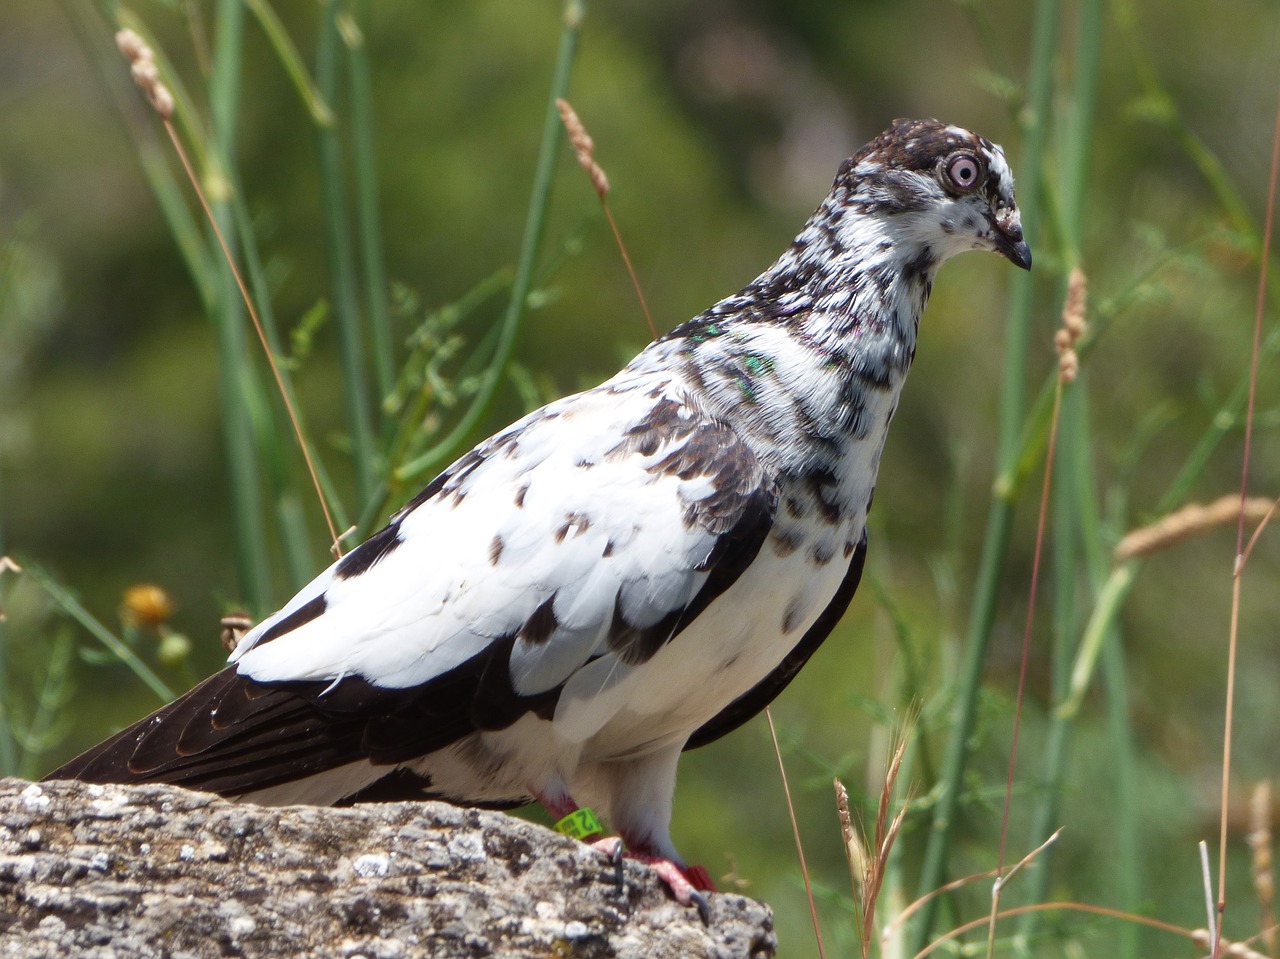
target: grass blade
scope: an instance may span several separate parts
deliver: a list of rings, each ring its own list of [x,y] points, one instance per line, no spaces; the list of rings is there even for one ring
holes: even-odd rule
[[[373,416],[366,373],[364,340],[361,325],[355,266],[351,245],[340,144],[335,126],[318,130],[322,201],[325,214],[325,234],[333,287],[333,311],[338,334],[343,387],[351,445],[351,459],[357,499],[360,509],[374,499],[377,487],[378,459],[373,427]],[[340,10],[338,0],[329,0],[324,7],[319,43],[316,73],[321,92],[330,103],[334,102],[341,64],[338,55]]]
[[[313,120],[318,126],[327,127],[334,125],[335,118],[325,99],[312,81],[292,40],[273,8],[264,0],[245,0],[245,4],[258,22]]]
[[[938,796],[921,871],[920,896],[924,896],[945,882],[946,863],[968,757],[989,638],[994,624],[1001,574],[1012,527],[1013,501],[996,497],[989,513],[966,637],[954,718],[937,786]],[[1060,3],[1056,0],[1038,0],[1036,5],[1027,104],[1030,117],[1024,139],[1022,165],[1027,172],[1020,184],[1019,204],[1028,241],[1034,243],[1041,213],[1040,202]],[[1007,325],[997,440],[997,473],[1002,473],[1016,461],[1026,402],[1025,370],[1029,349],[1032,284],[1029,274],[1020,273],[1013,279]],[[929,938],[939,899],[932,896],[922,906],[909,941],[909,955],[921,952]]]
[[[383,252],[374,130],[374,113],[368,53],[364,38],[371,14],[368,0],[359,0],[353,11],[357,21],[352,31],[357,34],[348,42],[351,95],[350,121],[355,192],[355,211],[358,227],[358,244],[365,281],[366,320],[369,331],[379,400],[384,401],[393,391],[396,380],[396,359],[388,303],[388,284]],[[392,423],[386,423],[386,430],[392,429]]]
[[[215,264],[215,321],[219,358],[219,379],[224,436],[227,448],[237,568],[244,597],[255,615],[262,615],[271,603],[268,552],[265,535],[265,509],[261,489],[261,468],[254,440],[254,428],[249,397],[261,392],[250,361],[243,309],[231,265],[220,260]],[[209,80],[209,92],[215,176],[223,185],[229,182],[223,172],[233,168],[234,162],[243,35],[243,5],[237,0],[222,0],[218,3],[212,74]],[[233,210],[222,190],[211,192],[212,211],[224,237],[233,236]]]
[[[410,480],[442,464],[477,425],[490,406],[511,356],[531,287],[546,220],[558,152],[564,137],[557,101],[566,96],[578,38],[586,7],[584,0],[568,0],[564,9],[563,26],[544,123],[532,194],[510,298],[502,321],[493,359],[483,375],[481,385],[462,418],[446,437],[413,460],[397,469],[394,478],[398,482]]]

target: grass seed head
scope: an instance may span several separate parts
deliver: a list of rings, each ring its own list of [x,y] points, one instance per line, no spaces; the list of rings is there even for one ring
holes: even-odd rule
[[[1087,325],[1085,317],[1087,304],[1087,279],[1080,267],[1074,267],[1070,275],[1067,294],[1064,303],[1060,327],[1055,334],[1054,345],[1059,358],[1059,377],[1064,384],[1074,382],[1079,370],[1079,360],[1075,347],[1087,331]]]
[[[117,32],[115,39],[119,50],[129,60],[134,81],[146,94],[151,103],[163,120],[169,120],[174,110],[174,101],[172,95],[160,78],[153,52],[141,36],[131,29],[126,28]]]
[[[1150,554],[1170,547],[1185,540],[1237,521],[1241,505],[1240,496],[1229,493],[1208,504],[1189,504],[1150,525],[1131,531],[1115,546],[1114,557],[1118,562]],[[1272,501],[1264,497],[1249,497],[1244,504],[1245,520],[1254,523],[1260,522],[1272,508]]]
[[[556,104],[579,163],[589,175],[593,187],[602,201],[608,193],[610,188],[605,172],[594,159],[594,141],[587,132],[579,117],[567,100],[557,99]]]

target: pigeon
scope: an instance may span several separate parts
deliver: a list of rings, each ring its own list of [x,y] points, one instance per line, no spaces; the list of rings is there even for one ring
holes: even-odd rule
[[[613,848],[652,865],[680,902],[705,907],[710,875],[681,859],[670,836],[678,757],[743,725],[786,687],[839,621],[859,584],[867,547],[866,523],[886,434],[915,351],[918,325],[940,264],[965,250],[993,250],[1024,270],[1032,265],[1002,148],[965,129],[931,120],[897,121],[840,166],[831,191],[781,258],[748,285],[650,344],[610,380],[535,410],[457,459],[371,536],[238,640],[226,669],[45,777],[103,783],[166,782],[257,803],[339,805],[368,801],[433,798],[473,807],[510,808],[538,800],[557,819],[589,813],[585,830],[600,836],[597,814],[616,832]]]

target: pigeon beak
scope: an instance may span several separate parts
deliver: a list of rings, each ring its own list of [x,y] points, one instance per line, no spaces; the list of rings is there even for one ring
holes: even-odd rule
[[[1023,237],[1019,214],[1016,208],[1006,208],[995,215],[992,219],[994,230],[993,237],[996,251],[1005,257],[1013,264],[1025,270],[1030,270],[1032,263],[1032,255],[1029,246]]]

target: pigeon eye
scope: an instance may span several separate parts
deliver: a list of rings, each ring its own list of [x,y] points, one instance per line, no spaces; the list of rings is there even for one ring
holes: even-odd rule
[[[966,153],[954,155],[947,163],[945,169],[946,176],[954,187],[962,191],[969,191],[977,186],[981,178],[981,167],[976,157]]]

